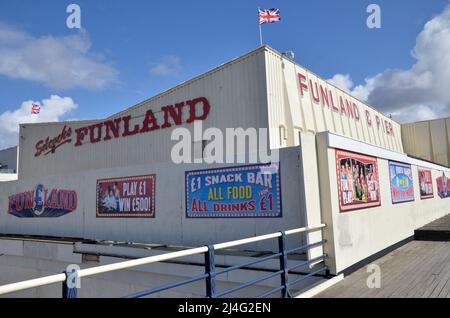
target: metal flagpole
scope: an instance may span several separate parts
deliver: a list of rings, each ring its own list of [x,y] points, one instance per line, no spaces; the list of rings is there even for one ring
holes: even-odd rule
[[[259,20],[259,15],[260,9],[258,6],[258,23],[259,27],[260,41],[260,45],[263,46],[263,40],[262,29],[262,25]]]
[[[260,39],[260,45],[263,46],[263,41],[262,30],[262,26],[263,25],[259,24]]]

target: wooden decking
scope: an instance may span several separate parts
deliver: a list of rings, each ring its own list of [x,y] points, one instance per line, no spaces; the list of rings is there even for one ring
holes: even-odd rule
[[[450,214],[429,224],[415,231],[415,240],[438,241],[450,241]]]
[[[371,289],[367,287],[366,281],[371,273],[367,273],[367,266],[360,269],[347,277],[339,283],[321,293],[316,297],[323,298],[358,298],[362,297],[381,298],[397,297],[402,298],[420,297],[421,298],[450,298],[450,242],[413,241],[379,259],[373,263],[381,267],[381,288],[377,289]]]

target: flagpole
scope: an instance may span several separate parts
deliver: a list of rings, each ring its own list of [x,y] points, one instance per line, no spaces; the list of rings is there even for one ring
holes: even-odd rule
[[[260,41],[260,45],[263,46],[263,39],[262,30],[262,26],[263,25],[259,24]]]
[[[260,40],[260,46],[263,46],[263,40],[262,29],[262,25],[259,20],[259,18],[258,19],[259,30]],[[258,9],[258,17],[259,17],[259,13],[261,9],[260,8],[259,6]]]

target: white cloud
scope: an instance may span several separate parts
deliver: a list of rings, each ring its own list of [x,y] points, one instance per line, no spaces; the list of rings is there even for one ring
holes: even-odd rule
[[[150,71],[153,75],[162,76],[176,76],[180,74],[181,70],[181,61],[180,57],[174,55],[170,55],[162,58],[156,63],[151,63],[150,67]]]
[[[67,114],[77,108],[77,106],[71,97],[61,97],[53,94],[50,98],[42,100],[41,102],[29,101],[24,101],[18,109],[11,111],[7,111],[1,114],[0,115],[0,149],[16,145],[18,144],[19,124],[26,123],[53,122],[59,121]],[[33,103],[41,106],[40,114],[37,115],[31,114],[31,106]]]
[[[335,85],[339,88],[349,93],[350,93],[352,88],[354,85],[354,84],[349,74],[335,74],[332,79],[328,79],[329,82]]]
[[[79,87],[95,90],[103,88],[117,80],[118,72],[100,57],[90,51],[91,43],[87,34],[83,32],[76,35],[60,37],[49,36],[37,37],[0,22],[0,74],[11,78],[28,80],[40,82],[52,88],[59,89],[67,89]]]
[[[394,119],[403,122],[432,119],[441,117],[450,116],[450,91],[449,87],[450,79],[450,4],[444,11],[427,22],[416,40],[416,44],[411,53],[416,62],[410,69],[403,70],[399,69],[389,69],[373,77],[367,78],[364,84],[349,88],[352,94],[374,106],[383,112],[392,114]],[[341,78],[347,75],[337,74],[333,78]],[[346,84],[352,79],[346,78]]]

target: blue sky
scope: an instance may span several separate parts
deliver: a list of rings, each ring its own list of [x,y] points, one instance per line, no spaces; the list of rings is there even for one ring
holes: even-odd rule
[[[179,83],[253,49],[259,45],[256,8],[280,8],[282,22],[263,26],[265,42],[279,51],[294,50],[297,62],[325,78],[331,78],[336,74],[349,75],[353,83],[365,85],[365,79],[390,69],[409,69],[416,61],[410,54],[416,43],[416,38],[424,28],[424,24],[443,11],[450,2],[446,0],[371,0],[266,1],[240,0],[219,1],[203,0],[187,1],[175,0],[162,2],[139,0],[122,1],[118,0],[74,0],[70,1],[52,0],[0,0],[0,32],[2,28],[16,31],[31,42],[49,37],[58,41],[70,36],[81,37],[80,45],[90,44],[89,48],[81,49],[80,55],[105,67],[103,75],[106,82],[95,88],[80,84],[55,85],[55,79],[46,80],[32,75],[25,75],[18,78],[0,68],[0,114],[18,109],[24,101],[41,101],[53,95],[70,98],[79,106],[57,118],[62,119],[72,118],[89,119],[105,117],[137,103]],[[82,14],[81,21],[84,32],[66,27],[66,6],[72,2],[80,5]],[[371,3],[380,4],[382,11],[382,29],[368,29],[366,25],[366,7]],[[36,59],[41,59],[46,49],[36,44]],[[26,48],[27,54],[33,56],[33,44],[29,47],[19,44]],[[59,67],[56,62],[45,67]],[[0,37],[0,53],[3,47]]]

